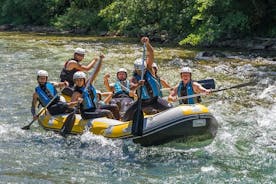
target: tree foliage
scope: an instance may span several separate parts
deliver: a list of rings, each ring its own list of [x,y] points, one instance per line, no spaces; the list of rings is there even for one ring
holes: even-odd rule
[[[117,34],[131,36],[136,36],[145,35],[152,36],[164,33],[168,34],[170,39],[176,41],[180,41],[180,44],[187,44],[192,45],[207,44],[226,39],[231,39],[256,36],[271,37],[276,37],[276,4],[275,0],[250,0],[246,1],[234,0],[166,0],[104,0],[100,1],[92,0],[0,0],[0,24],[29,25],[38,25],[53,26],[59,29],[72,30],[82,30],[86,32],[108,31]]]

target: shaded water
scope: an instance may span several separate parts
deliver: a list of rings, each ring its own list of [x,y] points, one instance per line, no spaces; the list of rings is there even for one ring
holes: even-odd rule
[[[160,69],[159,74],[175,86],[179,80],[178,68],[187,64],[194,69],[193,79],[215,78],[217,87],[225,87],[253,80],[257,81],[256,85],[214,94],[203,98],[203,103],[207,105],[220,124],[217,136],[210,144],[198,147],[187,143],[172,143],[161,146],[145,148],[135,145],[129,141],[115,140],[110,140],[87,133],[65,139],[52,132],[47,132],[34,123],[30,131],[21,130],[21,127],[31,121],[30,105],[36,81],[35,73],[39,69],[49,70],[49,81],[57,81],[61,69],[65,61],[72,56],[72,52],[75,47],[83,47],[89,51],[82,63],[87,63],[91,58],[103,51],[106,56],[102,70],[99,75],[95,84],[100,89],[104,91],[103,85],[103,75],[108,72],[115,77],[116,70],[123,66],[131,72],[133,60],[141,55],[141,45],[137,43],[128,43],[110,38],[68,37],[40,36],[38,35],[11,33],[0,33],[0,94],[0,137],[0,183],[276,183],[276,104],[276,85],[275,81],[276,65],[271,56],[265,58],[253,53],[224,51],[225,57],[201,57],[199,51],[185,50],[178,48],[155,47],[155,53]]]

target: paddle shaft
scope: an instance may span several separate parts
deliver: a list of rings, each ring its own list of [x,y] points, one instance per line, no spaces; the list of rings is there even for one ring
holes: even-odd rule
[[[211,90],[211,93],[214,93],[227,90],[231,89],[244,87],[247,86],[251,85],[255,82],[247,82],[249,83],[245,83],[229,87],[215,90]],[[190,95],[177,98],[177,100],[182,100],[190,98],[194,98],[195,97],[207,95],[207,93],[200,93],[198,94]]]
[[[101,56],[100,59],[98,63],[96,64],[95,68],[91,74],[88,81],[87,81],[85,89],[86,87],[86,90],[89,86],[91,82],[92,78],[94,78],[95,72],[96,74],[97,69],[102,61],[102,60]]]
[[[168,91],[174,89],[172,88],[162,88],[159,90],[164,91]]]
[[[142,94],[142,86],[139,87],[140,92],[138,97],[137,106],[136,117],[134,117],[133,121],[132,134],[135,135],[142,136],[143,132],[143,123],[144,119],[142,109],[142,98],[141,100]],[[141,80],[143,80],[144,76],[144,67],[145,55],[146,49],[146,45],[144,42],[143,49],[142,63],[141,74]]]

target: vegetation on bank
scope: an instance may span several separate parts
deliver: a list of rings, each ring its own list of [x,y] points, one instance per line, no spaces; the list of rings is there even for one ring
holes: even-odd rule
[[[113,34],[134,37],[142,35],[147,35],[161,41],[172,40],[183,45],[194,45],[192,46],[206,45],[223,40],[235,39],[258,36],[276,38],[276,7],[275,0],[250,0],[246,1],[232,0],[165,0],[104,0],[100,1],[92,0],[0,0],[0,24],[7,24],[16,26],[20,25],[43,26],[51,26],[59,30],[68,30],[75,33],[96,34]]]

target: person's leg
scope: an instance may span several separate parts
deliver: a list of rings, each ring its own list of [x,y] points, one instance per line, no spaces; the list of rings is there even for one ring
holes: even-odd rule
[[[56,115],[61,114],[68,113],[73,111],[73,109],[70,109],[67,104],[66,102],[59,102],[55,104],[54,104],[49,107],[48,108],[49,113],[52,115]]]
[[[126,111],[122,119],[124,121],[128,121],[132,119],[133,119],[134,114],[137,109],[137,104],[138,102],[137,101],[133,103]]]
[[[154,102],[152,107],[156,109],[160,112],[168,109],[172,107],[167,101],[159,97]]]
[[[113,118],[112,112],[108,110],[104,109],[95,109],[92,111],[85,111],[81,113],[81,115],[83,119],[91,119],[98,118],[102,117]]]
[[[100,109],[105,109],[111,111],[113,115],[115,118],[115,119],[119,120],[120,119],[120,115],[118,106],[115,104],[107,104],[109,105],[104,105],[100,106]]]
[[[98,112],[101,118],[102,117],[106,117],[112,119],[114,119],[114,117],[111,111],[106,109],[98,109],[97,107],[96,112]]]
[[[121,105],[120,111],[122,112],[126,112],[126,111],[134,102],[134,100],[133,99],[128,97],[124,97],[123,99],[122,97],[120,101]]]

